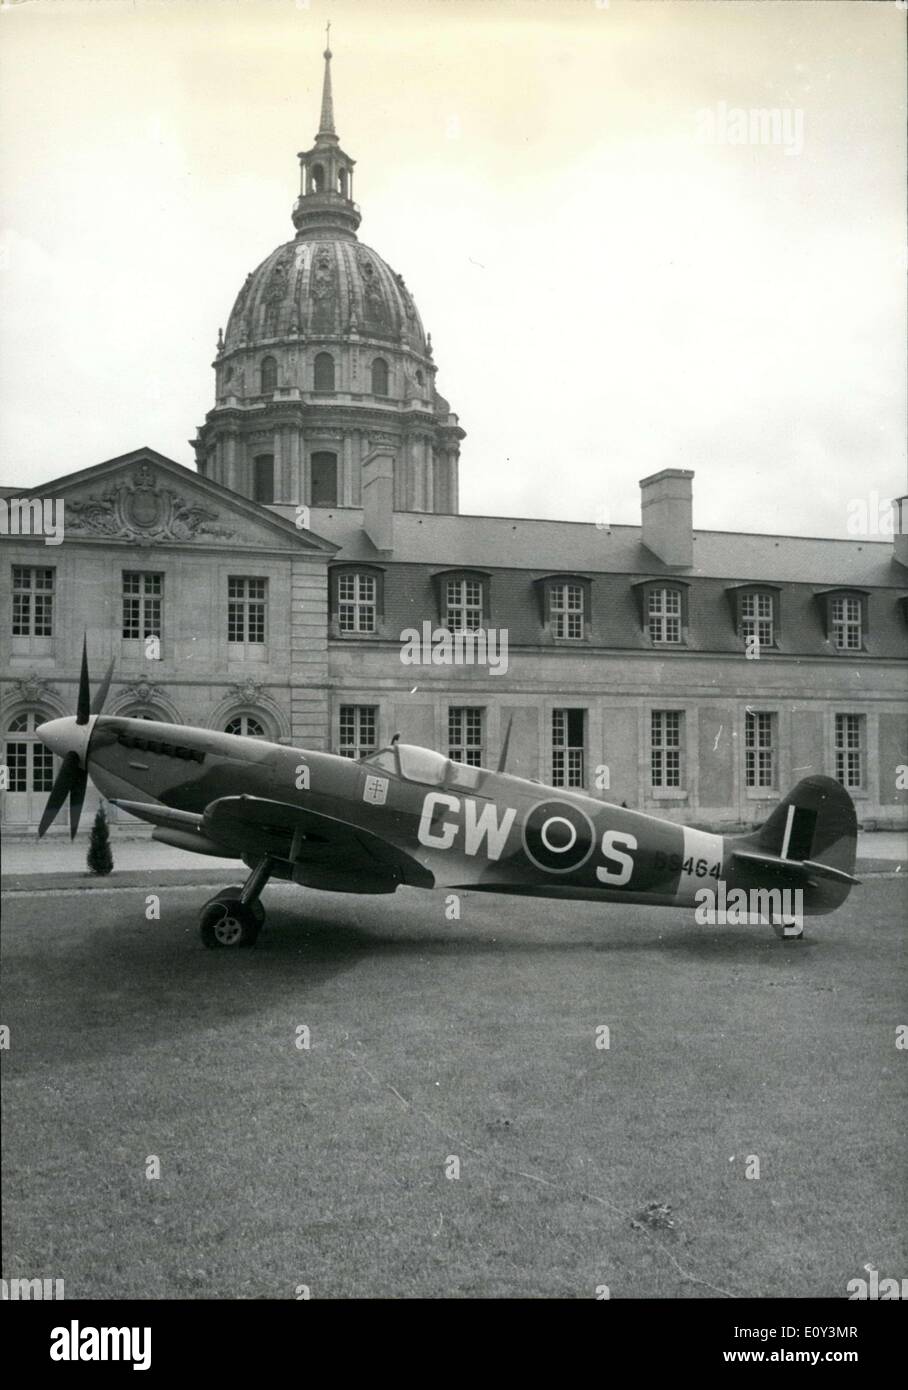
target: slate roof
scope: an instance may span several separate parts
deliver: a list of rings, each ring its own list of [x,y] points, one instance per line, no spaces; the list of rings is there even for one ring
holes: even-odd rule
[[[908,592],[908,571],[894,559],[891,541],[824,539],[694,530],[694,565],[689,568],[667,567],[641,543],[641,527],[620,525],[601,530],[591,523],[501,517],[396,513],[394,520],[394,549],[390,562],[459,567],[530,569],[536,572],[571,572],[652,576],[675,574],[684,578],[714,578],[738,582],[756,581],[804,583],[822,587],[894,587]],[[311,530],[340,547],[334,561],[377,560],[378,555],[362,528],[363,510],[350,508],[318,509],[311,511]],[[273,508],[291,516],[294,508]]]

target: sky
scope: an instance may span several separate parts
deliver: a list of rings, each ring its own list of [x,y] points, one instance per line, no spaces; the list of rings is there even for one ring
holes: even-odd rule
[[[294,233],[289,214],[299,186],[296,152],[311,145],[318,122],[325,21],[330,19],[336,122],[343,146],[355,159],[361,238],[403,274],[433,338],[439,385],[467,432],[461,451],[462,512],[639,523],[639,479],[667,466],[694,469],[694,522],[697,528],[847,537],[862,504],[872,519],[883,500],[906,492],[905,4],[841,0],[411,0],[2,0],[0,29],[0,483],[26,487],[147,445],[192,467],[191,437],[213,403],[215,338],[247,273]]]

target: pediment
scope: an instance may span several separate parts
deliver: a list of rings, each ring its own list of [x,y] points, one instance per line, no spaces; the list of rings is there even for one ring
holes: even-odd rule
[[[60,497],[64,504],[64,534],[66,540],[105,541],[139,546],[176,545],[257,549],[320,552],[329,558],[338,547],[266,509],[148,448],[51,481],[31,490],[31,495]]]

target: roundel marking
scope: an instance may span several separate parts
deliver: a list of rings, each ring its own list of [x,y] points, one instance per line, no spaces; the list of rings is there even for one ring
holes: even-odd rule
[[[522,831],[524,849],[529,859],[538,867],[548,873],[567,873],[582,867],[593,851],[596,835],[593,823],[585,812],[567,802],[550,800],[537,803],[527,815]]]

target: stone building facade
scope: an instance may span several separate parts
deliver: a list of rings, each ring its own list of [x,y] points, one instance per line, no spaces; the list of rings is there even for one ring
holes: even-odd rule
[[[33,736],[38,723],[74,711],[84,633],[95,681],[116,662],[107,711],[233,731],[357,757],[399,733],[466,762],[495,764],[509,724],[511,771],[691,823],[727,828],[758,823],[792,783],[814,771],[836,775],[850,788],[864,826],[908,824],[908,751],[904,714],[908,595],[908,499],[900,499],[893,542],[837,541],[697,531],[693,525],[693,474],[672,467],[642,481],[639,527],[459,515],[456,495],[461,427],[436,389],[433,351],[403,280],[359,240],[352,165],[335,134],[328,55],[316,143],[300,156],[303,186],[293,214],[297,237],[274,251],[244,283],[218,347],[215,403],[195,441],[197,472],[146,447],[23,492],[0,488],[5,527],[0,536],[0,726],[7,788],[2,794],[3,831],[34,831],[54,777],[54,759]],[[37,504],[51,498],[64,503],[63,544],[46,545]]]

